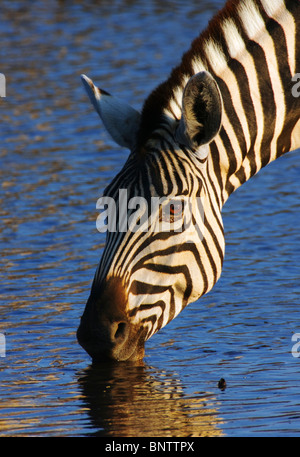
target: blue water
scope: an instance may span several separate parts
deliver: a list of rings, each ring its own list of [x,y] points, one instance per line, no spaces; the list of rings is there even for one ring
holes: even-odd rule
[[[6,98],[1,98],[0,199],[0,333],[5,335],[5,357],[0,357],[0,436],[300,436],[300,358],[292,356],[292,336],[300,331],[300,316],[299,151],[292,153],[270,165],[238,190],[225,205],[226,257],[221,279],[209,294],[187,308],[146,344],[145,366],[92,367],[90,359],[77,343],[75,333],[88,296],[93,276],[103,248],[104,238],[96,229],[96,203],[104,188],[126,160],[127,152],[116,146],[106,133],[88,101],[78,75],[85,73],[106,90],[117,95],[138,109],[151,90],[164,79],[211,17],[222,5],[223,1],[121,1],[83,2],[5,1],[1,2],[0,33],[1,37],[0,70],[6,77]],[[226,379],[226,390],[218,389],[219,378]]]

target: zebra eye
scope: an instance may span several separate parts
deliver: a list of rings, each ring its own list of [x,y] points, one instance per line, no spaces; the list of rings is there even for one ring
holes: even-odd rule
[[[172,223],[182,219],[184,206],[182,201],[180,200],[174,200],[163,206],[162,208],[160,220],[165,222],[169,222]]]

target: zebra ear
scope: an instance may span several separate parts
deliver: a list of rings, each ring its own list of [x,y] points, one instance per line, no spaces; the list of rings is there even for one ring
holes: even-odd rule
[[[176,131],[176,140],[180,143],[194,150],[205,144],[209,143],[218,133],[221,125],[222,111],[222,100],[219,88],[216,82],[209,72],[203,71],[190,78],[184,90],[182,104],[182,116]]]
[[[112,96],[107,92],[100,89],[94,85],[92,80],[85,75],[81,75],[82,81],[92,104],[102,120],[106,129],[117,144],[131,149],[135,146],[136,137],[140,121],[140,113],[129,105],[118,99]]]

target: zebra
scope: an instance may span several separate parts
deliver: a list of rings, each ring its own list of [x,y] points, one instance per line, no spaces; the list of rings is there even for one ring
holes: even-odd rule
[[[117,229],[107,231],[105,248],[94,277],[90,294],[77,333],[79,343],[95,361],[107,360],[141,362],[145,354],[145,341],[176,317],[186,306],[211,290],[221,275],[225,248],[224,233],[221,211],[224,204],[233,192],[262,168],[287,152],[300,148],[300,99],[298,91],[300,75],[300,0],[230,0],[212,19],[205,30],[195,39],[177,67],[172,70],[169,77],[150,93],[140,112],[96,86],[90,78],[82,74],[82,81],[92,104],[102,120],[107,131],[118,144],[130,150],[126,163],[104,192],[104,197],[117,202],[114,216]],[[132,217],[134,205],[130,208],[118,202],[120,190],[126,193],[127,202],[140,196],[148,205],[155,197],[171,203],[165,217],[162,204],[155,211],[141,210],[135,219],[141,230],[120,229],[124,216]],[[190,209],[188,227],[183,226],[183,210],[186,206]],[[165,221],[173,223],[169,231],[153,229]],[[143,231],[143,224],[150,219],[150,212],[153,219]],[[179,230],[173,229],[176,224],[183,228]],[[188,199],[189,205],[182,204]]]

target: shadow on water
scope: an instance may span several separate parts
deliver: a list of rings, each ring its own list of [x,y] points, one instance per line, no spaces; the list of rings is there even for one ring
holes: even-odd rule
[[[90,436],[146,437],[197,436],[222,436],[221,420],[218,416],[218,410],[216,400],[212,394],[202,392],[192,398],[186,395],[177,374],[156,370],[147,365],[135,366],[121,363],[108,365],[92,365],[80,372],[78,380],[91,421],[90,426],[98,431],[91,431]]]

